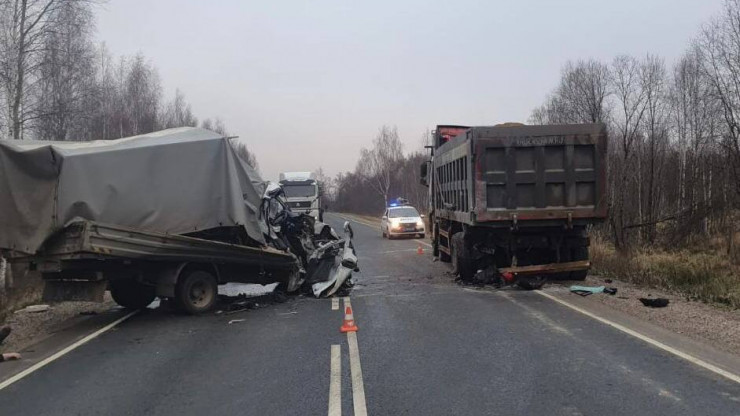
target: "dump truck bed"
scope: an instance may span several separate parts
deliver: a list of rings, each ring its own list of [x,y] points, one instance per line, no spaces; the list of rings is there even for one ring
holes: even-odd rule
[[[434,186],[437,195],[435,207],[442,217],[473,225],[507,226],[524,222],[543,224],[563,221],[580,224],[602,221],[606,216],[606,132],[603,124],[575,125],[472,127],[435,149],[434,166],[437,182]]]

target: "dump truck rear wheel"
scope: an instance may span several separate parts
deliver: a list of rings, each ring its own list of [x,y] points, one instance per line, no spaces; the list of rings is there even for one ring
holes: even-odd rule
[[[458,274],[463,281],[472,281],[476,271],[469,251],[466,247],[464,241],[464,233],[458,233],[452,236],[452,243],[450,248],[451,252],[451,259],[453,267],[453,273]]]
[[[210,273],[203,270],[192,270],[181,276],[178,280],[176,287],[176,298],[179,305],[185,312],[192,314],[197,314],[206,312],[212,308],[216,302],[218,293],[218,286],[216,278]]]
[[[119,305],[131,309],[142,309],[153,302],[156,296],[155,287],[143,284],[132,279],[120,280],[111,281],[109,287],[113,300]]]

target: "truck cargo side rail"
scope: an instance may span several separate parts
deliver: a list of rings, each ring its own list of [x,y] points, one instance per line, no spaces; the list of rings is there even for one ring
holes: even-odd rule
[[[165,261],[231,263],[262,266],[280,269],[288,269],[296,266],[296,258],[290,254],[268,247],[250,247],[179,235],[150,232],[88,221],[80,221],[71,224],[47,240],[43,247],[35,257],[47,260],[115,259],[128,260]]]

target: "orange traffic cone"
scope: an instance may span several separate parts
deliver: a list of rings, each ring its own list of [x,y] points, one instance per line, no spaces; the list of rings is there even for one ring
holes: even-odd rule
[[[417,253],[419,255],[423,255],[424,253],[423,249],[421,244],[418,244]]]
[[[340,328],[340,332],[344,333],[349,332],[357,332],[358,328],[355,323],[353,316],[352,310],[350,306],[345,306],[345,315],[344,319],[343,324]]]

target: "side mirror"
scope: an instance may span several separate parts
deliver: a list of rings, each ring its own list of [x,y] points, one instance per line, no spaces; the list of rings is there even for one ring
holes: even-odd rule
[[[420,184],[428,187],[429,186],[428,181],[428,174],[430,162],[426,161],[420,165]]]

